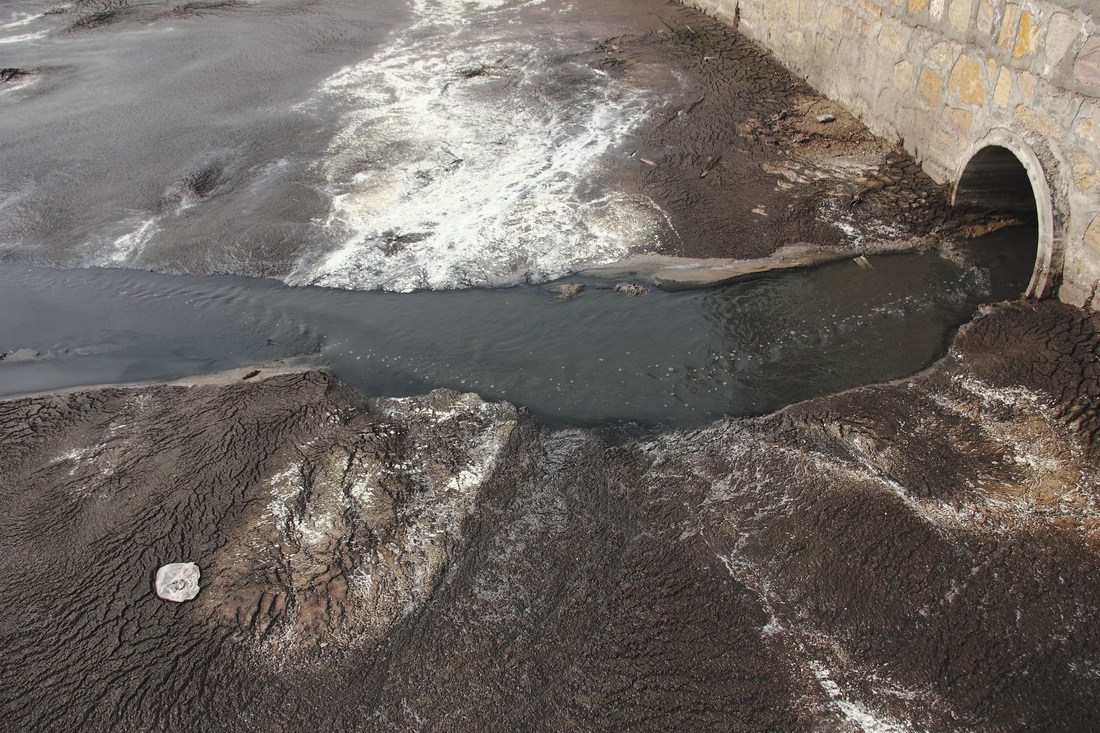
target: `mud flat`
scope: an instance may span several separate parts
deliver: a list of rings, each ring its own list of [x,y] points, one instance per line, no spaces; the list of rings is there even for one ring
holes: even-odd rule
[[[544,429],[520,409],[455,392],[366,401],[325,371],[235,374],[205,384],[102,389],[0,402],[0,679],[0,716],[11,729],[333,730],[696,729],[984,730],[1096,728],[1100,695],[1100,588],[1095,573],[1100,540],[1100,322],[1068,307],[1048,303],[1000,305],[962,329],[947,357],[917,377],[809,401],[761,418],[726,421],[612,445],[596,430]],[[155,598],[152,575],[168,562],[196,562],[203,586],[196,600],[173,605]]]

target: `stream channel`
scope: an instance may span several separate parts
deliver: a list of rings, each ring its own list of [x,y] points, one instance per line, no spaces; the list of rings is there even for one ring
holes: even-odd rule
[[[712,289],[623,295],[608,281],[570,279],[587,285],[580,297],[560,302],[544,285],[403,294],[289,286],[275,280],[229,276],[173,276],[126,269],[59,269],[12,265],[0,266],[0,354],[0,396],[8,397],[86,385],[171,380],[286,359],[327,367],[366,396],[419,394],[442,386],[519,404],[549,424],[588,425],[625,422],[650,427],[699,425],[721,416],[754,416],[814,396],[899,377],[918,371],[944,352],[955,329],[970,318],[982,303],[1016,297],[1026,286],[1035,251],[1032,232],[1009,229],[974,241],[975,266],[962,267],[934,253],[872,257],[869,270],[849,260],[811,269],[771,274]]]

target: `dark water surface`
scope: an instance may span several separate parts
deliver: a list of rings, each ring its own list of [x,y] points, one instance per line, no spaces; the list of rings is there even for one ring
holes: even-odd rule
[[[265,0],[201,3],[164,0],[62,5],[42,0],[14,0],[0,9],[0,67],[24,70],[0,88],[0,321],[0,397],[91,384],[173,379],[295,356],[326,365],[365,394],[414,394],[443,385],[525,405],[546,420],[582,424],[627,420],[652,425],[701,423],[721,414],[758,414],[804,398],[911,373],[941,353],[951,332],[983,302],[1021,293],[1031,263],[1005,260],[1004,234],[980,268],[961,268],[931,255],[876,258],[870,270],[846,263],[703,291],[624,297],[596,280],[580,298],[562,303],[535,285],[448,293],[445,289],[543,281],[659,244],[669,233],[660,207],[621,182],[647,168],[628,156],[637,129],[665,107],[667,93],[684,83],[674,68],[638,60],[610,74],[598,41],[655,25],[660,0],[596,0],[582,5],[532,0]],[[275,280],[203,275],[228,272],[346,288],[290,287]],[[190,273],[178,277],[111,267]],[[382,289],[411,294],[347,292]]]
[[[1028,243],[1010,232],[985,239],[994,269],[961,268],[933,254],[876,257],[870,270],[850,262],[762,277],[721,288],[673,293],[658,291],[633,297],[615,293],[606,281],[590,281],[583,295],[561,303],[542,287],[393,294],[355,292],[313,287],[295,288],[262,278],[173,276],[118,269],[61,270],[5,265],[0,272],[0,351],[10,354],[0,363],[0,396],[10,396],[77,385],[179,378],[298,355],[330,367],[343,379],[369,396],[417,394],[445,386],[513,402],[554,423],[588,424],[626,420],[651,425],[695,425],[722,415],[756,415],[809,397],[913,373],[942,353],[953,329],[970,318],[980,303],[1017,296],[1026,284]]]
[[[308,169],[327,142],[326,130],[337,110],[318,116],[296,109],[328,74],[369,54],[407,14],[404,4],[387,1],[308,3],[291,0],[203,5],[165,2],[116,2],[117,12],[96,15],[99,5],[69,5],[64,12],[42,14],[58,4],[22,0],[2,6],[0,23],[23,24],[0,29],[0,66],[27,69],[26,83],[5,85],[0,103],[0,257],[63,264],[108,263],[116,253],[115,240],[130,236],[148,222],[160,222],[117,260],[192,271],[250,261],[267,268],[317,238],[315,217],[323,217],[328,205]]]

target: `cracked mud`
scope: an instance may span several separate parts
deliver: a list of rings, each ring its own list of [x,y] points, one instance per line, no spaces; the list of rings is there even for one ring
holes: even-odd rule
[[[1100,587],[1094,575],[1100,540],[1100,322],[1058,304],[999,305],[963,329],[948,356],[918,377],[804,402],[768,417],[717,422],[701,429],[615,444],[596,431],[544,429],[516,408],[452,392],[366,402],[326,372],[300,372],[192,386],[113,388],[0,402],[0,547],[0,641],[4,648],[0,717],[13,729],[334,730],[701,729],[1090,729],[1097,721]],[[152,592],[155,569],[179,556],[197,560],[204,588],[192,603],[164,604]]]

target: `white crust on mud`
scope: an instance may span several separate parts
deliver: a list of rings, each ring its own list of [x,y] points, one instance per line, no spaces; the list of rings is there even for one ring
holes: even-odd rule
[[[289,461],[269,477],[270,497],[256,524],[231,543],[233,549],[220,559],[220,587],[209,595],[211,612],[238,626],[262,656],[276,663],[309,659],[322,648],[349,649],[379,641],[391,627],[420,607],[433,593],[465,543],[464,528],[517,423],[518,412],[509,404],[484,402],[475,395],[438,390],[425,397],[379,399],[371,406],[379,419],[349,445],[309,444],[299,447],[302,458]],[[344,416],[334,413],[328,421],[337,428]]]

